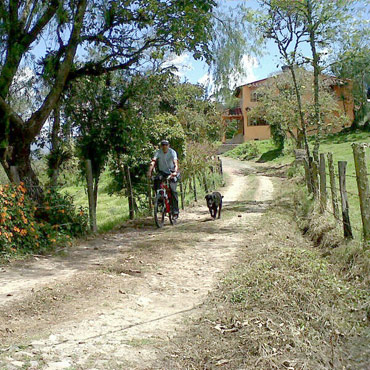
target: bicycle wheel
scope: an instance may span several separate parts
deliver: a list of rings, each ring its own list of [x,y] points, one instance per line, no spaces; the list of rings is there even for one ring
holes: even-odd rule
[[[157,197],[155,198],[154,207],[154,216],[155,222],[158,228],[162,228],[164,224],[164,222],[166,210],[164,199],[161,197]]]

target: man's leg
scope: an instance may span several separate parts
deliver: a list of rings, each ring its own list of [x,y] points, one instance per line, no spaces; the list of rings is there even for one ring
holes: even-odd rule
[[[178,200],[177,183],[177,182],[170,181],[170,185],[172,197],[172,213],[178,215],[179,213]]]

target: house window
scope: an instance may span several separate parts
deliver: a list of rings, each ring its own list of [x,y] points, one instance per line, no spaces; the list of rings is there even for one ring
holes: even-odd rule
[[[253,118],[249,120],[248,125],[251,126],[265,126],[269,124],[262,118]]]
[[[258,92],[254,91],[251,94],[251,102],[256,102],[260,101],[260,100],[262,96],[262,94]]]

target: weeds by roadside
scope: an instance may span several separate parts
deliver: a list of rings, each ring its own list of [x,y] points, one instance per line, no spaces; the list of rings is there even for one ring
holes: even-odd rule
[[[165,355],[161,366],[174,369],[211,369],[219,366],[225,369],[316,369],[341,368],[365,369],[370,360],[369,343],[369,291],[365,284],[357,279],[347,280],[340,265],[332,264],[333,260],[323,256],[320,249],[314,248],[308,238],[303,237],[300,230],[294,221],[293,198],[282,197],[279,203],[263,217],[253,236],[249,235],[244,250],[240,256],[240,263],[227,274],[217,290],[209,296],[201,313],[184,333],[175,338],[169,351],[170,355]]]

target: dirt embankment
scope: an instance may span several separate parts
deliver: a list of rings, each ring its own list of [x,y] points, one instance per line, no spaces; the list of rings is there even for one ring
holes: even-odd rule
[[[204,202],[187,210],[181,217],[181,222],[174,228],[169,226],[160,231],[156,230],[151,219],[129,224],[117,232],[89,241],[60,256],[44,258],[40,257],[35,261],[6,268],[0,274],[0,367],[6,369],[20,368],[33,369],[125,369],[129,368],[150,369],[158,357],[159,348],[168,344],[168,339],[183,329],[188,318],[195,314],[222,274],[238,261],[240,252],[245,246],[249,234],[253,233],[260,217],[271,201],[273,192],[272,179],[261,176],[244,176],[243,171],[250,165],[225,158],[224,165],[228,186],[222,190],[225,202],[222,220],[210,221]]]

